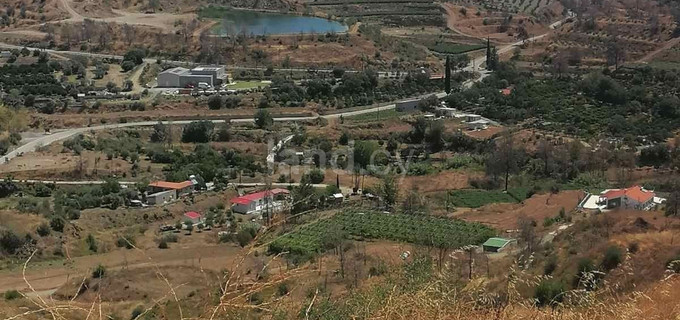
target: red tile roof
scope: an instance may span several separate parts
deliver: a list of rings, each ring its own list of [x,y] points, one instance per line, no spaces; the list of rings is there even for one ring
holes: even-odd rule
[[[191,186],[194,184],[190,181],[176,182],[157,181],[155,182],[149,183],[149,187],[154,187],[166,189],[175,189],[173,190],[183,189]]]
[[[201,214],[198,214],[200,213],[194,211],[190,211],[185,213],[184,216],[190,219],[197,219],[201,218]]]
[[[269,192],[273,195],[282,194],[287,194],[290,192],[286,189],[282,189],[278,188],[277,189],[273,189],[269,191],[261,191],[259,192],[249,194],[231,199],[230,202],[238,204],[242,204],[246,205],[253,201],[255,201],[264,198],[267,192]]]
[[[655,193],[651,191],[644,190],[641,186],[634,186],[629,188],[623,189],[617,189],[608,191],[602,195],[608,199],[612,199],[621,197],[625,195],[629,198],[634,200],[639,203],[644,203],[648,201],[654,197]]]
[[[510,95],[512,92],[512,88],[505,88],[500,91],[501,93],[502,94],[506,96]]]

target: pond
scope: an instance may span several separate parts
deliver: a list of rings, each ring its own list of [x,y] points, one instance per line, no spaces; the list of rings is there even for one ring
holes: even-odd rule
[[[258,35],[280,34],[316,33],[339,32],[344,32],[348,29],[346,25],[336,21],[316,17],[302,16],[298,15],[240,10],[217,7],[208,7],[201,10],[200,15],[203,17],[220,20],[220,24],[213,28],[213,33],[220,35],[233,35],[237,33],[242,33]]]

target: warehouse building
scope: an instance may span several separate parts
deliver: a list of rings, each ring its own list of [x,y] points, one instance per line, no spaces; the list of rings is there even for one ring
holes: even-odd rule
[[[224,67],[218,67],[202,66],[193,69],[189,69],[181,67],[177,67],[166,70],[160,73],[157,78],[158,87],[183,88],[189,85],[197,86],[200,83],[206,83],[213,87],[223,84],[227,79],[227,75]]]

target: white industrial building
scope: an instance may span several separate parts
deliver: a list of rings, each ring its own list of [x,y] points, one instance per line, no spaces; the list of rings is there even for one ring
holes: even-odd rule
[[[189,69],[181,67],[177,67],[166,70],[158,74],[157,81],[158,87],[183,88],[189,85],[197,86],[200,83],[205,83],[213,87],[218,86],[228,81],[226,72],[224,66],[200,66],[193,69]]]

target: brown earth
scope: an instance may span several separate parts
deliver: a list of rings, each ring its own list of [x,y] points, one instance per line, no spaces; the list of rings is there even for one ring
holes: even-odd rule
[[[537,21],[533,18],[519,14],[514,15],[508,32],[498,32],[497,28],[500,24],[503,18],[501,13],[489,13],[483,10],[479,16],[476,15],[477,9],[473,7],[466,7],[468,13],[464,16],[461,12],[461,6],[448,3],[442,5],[447,13],[447,26],[452,30],[465,36],[475,38],[484,39],[488,38],[497,43],[511,43],[517,41],[516,30],[520,25],[524,27],[530,35],[538,35],[546,33],[550,30],[547,26]],[[486,18],[487,24],[483,25]]]
[[[568,212],[575,208],[584,196],[583,191],[563,191],[556,194],[549,193],[543,194],[537,194],[519,204],[501,203],[491,204],[475,209],[466,210],[462,213],[454,213],[453,216],[469,221],[475,221],[487,224],[499,230],[513,230],[517,228],[517,222],[519,217],[524,216],[536,220],[540,229],[545,218],[556,216],[563,207]]]

